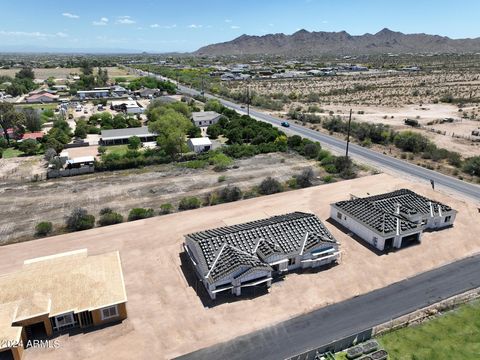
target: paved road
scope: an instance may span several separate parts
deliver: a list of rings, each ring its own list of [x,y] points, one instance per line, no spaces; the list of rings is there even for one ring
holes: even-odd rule
[[[421,167],[405,161],[391,157],[375,151],[354,144],[350,144],[349,154],[354,158],[378,167],[402,173],[411,176],[428,183],[434,179],[436,187],[442,187],[460,194],[477,202],[480,202],[480,186],[465,182],[455,178],[430,170]],[[321,143],[341,153],[345,152],[346,141],[312,130],[296,124],[291,123],[289,131]],[[250,116],[277,126],[281,126],[282,119],[270,115],[255,109],[251,107],[250,112]],[[209,94],[205,94],[206,98],[217,99],[224,105],[241,113],[246,113],[246,111],[241,105]],[[179,90],[183,93],[191,95],[200,95],[200,92],[194,89],[177,84]],[[160,79],[176,82],[172,80],[156,75]]]
[[[179,357],[178,360],[214,360],[218,359],[239,360],[255,359],[270,360],[276,360],[283,359],[326,344],[336,340],[370,328],[438,301],[480,286],[480,254],[433,270],[352,299],[332,305],[235,339]],[[198,329],[201,333],[201,323]],[[248,313],[245,317],[248,322]]]

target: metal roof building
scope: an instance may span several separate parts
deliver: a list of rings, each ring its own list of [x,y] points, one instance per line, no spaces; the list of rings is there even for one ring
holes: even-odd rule
[[[102,130],[101,132],[100,145],[106,145],[123,144],[128,143],[128,139],[131,137],[136,136],[140,138],[142,142],[151,142],[156,141],[157,134],[153,133],[149,131],[148,127],[144,126],[142,127],[128,128],[120,129]]]
[[[233,294],[241,295],[241,288],[263,284],[269,286],[274,275],[299,268],[317,267],[335,262],[339,258],[338,243],[329,231],[315,215],[301,212],[295,212],[261,220],[189,234],[185,236],[184,248],[189,256],[198,276],[205,286],[211,298],[215,299],[217,293],[230,290]]]

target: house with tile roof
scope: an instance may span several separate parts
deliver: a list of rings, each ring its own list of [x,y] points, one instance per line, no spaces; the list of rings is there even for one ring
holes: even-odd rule
[[[401,189],[393,192],[362,198],[356,197],[350,200],[337,202],[331,205],[331,218],[335,221],[351,231],[369,244],[382,251],[394,248],[401,248],[421,241],[422,232],[426,229],[439,229],[453,225],[457,211],[449,206],[422,196],[408,189]]]
[[[48,337],[70,329],[94,327],[123,320],[127,317],[126,306],[127,300],[120,258],[118,251],[90,256],[85,249],[26,260],[20,270],[2,275],[0,277],[0,359],[6,358],[21,359],[23,355],[23,348],[28,346],[29,342],[39,338]]]
[[[191,261],[197,275],[205,287],[210,297],[215,300],[217,293],[228,291],[239,296],[244,288],[255,286],[270,286],[273,277],[295,269],[316,268],[336,262],[339,257],[339,244],[320,220],[313,214],[297,212],[287,214],[241,224],[213,229],[190,234],[185,236],[184,249]]]

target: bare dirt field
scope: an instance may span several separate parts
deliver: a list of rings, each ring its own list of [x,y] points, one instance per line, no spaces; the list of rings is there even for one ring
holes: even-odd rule
[[[5,159],[0,159],[0,190],[4,186],[8,184],[22,182],[28,182],[33,180],[36,174],[42,178],[45,178],[46,174],[46,166],[42,156],[30,156],[26,157],[17,157]]]
[[[469,104],[469,99],[478,99],[480,95],[480,74],[474,69],[461,70],[435,71],[412,73],[393,72],[389,73],[355,73],[348,75],[331,76],[302,79],[264,80],[250,81],[250,88],[252,92],[283,101],[283,110],[274,114],[285,117],[290,109],[299,109],[304,112],[309,112],[309,108],[315,106],[323,112],[315,112],[319,116],[327,118],[330,112],[335,115],[348,116],[349,109],[353,108],[355,121],[387,124],[398,130],[413,129],[404,124],[405,118],[416,119],[422,127],[416,131],[421,131],[439,146],[462,153],[465,156],[480,155],[480,136],[472,136],[472,131],[480,129],[480,107],[475,103]],[[244,92],[245,83],[232,81],[222,83],[232,92]],[[460,106],[440,101],[447,96],[464,100],[465,105]],[[454,118],[454,123],[437,123],[444,118]]]
[[[128,300],[128,318],[121,324],[73,336],[65,335],[59,336],[60,345],[58,349],[29,348],[25,352],[27,360],[116,359],[167,359],[251,332],[313,310],[384,286],[478,252],[480,248],[480,223],[477,208],[471,204],[432,190],[428,187],[383,174],[201,209],[12,245],[0,248],[0,273],[6,273],[19,268],[25,259],[84,248],[91,254],[120,250]],[[327,270],[288,274],[284,280],[274,283],[269,294],[229,301],[219,301],[216,306],[205,306],[187,280],[193,275],[181,258],[183,235],[192,232],[284,213],[293,211],[315,212],[341,244],[342,257],[339,265]],[[328,222],[330,203],[348,198],[350,193],[361,196],[399,189],[404,187],[448,204],[459,211],[453,228],[425,233],[421,244],[379,256]]]
[[[58,79],[66,79],[71,74],[81,74],[80,68],[34,68],[35,77],[38,79],[45,80],[51,77]],[[128,75],[128,72],[121,68],[117,67],[106,67],[106,69],[110,78],[118,77],[122,77]],[[3,75],[14,77],[16,73],[21,69],[18,68],[13,68],[9,69],[0,69],[0,76]],[[93,70],[97,72],[97,69]]]
[[[230,184],[234,184],[245,190],[259,184],[266,176],[272,176],[281,181],[285,181],[298,174],[306,167],[311,166],[317,173],[321,170],[314,161],[307,161],[303,157],[291,154],[273,153],[235,161],[235,167],[224,172],[216,172],[210,169],[186,169],[173,164],[149,167],[137,170],[116,171],[36,182],[16,182],[16,177],[0,187],[0,244],[13,239],[31,236],[37,223],[41,221],[50,221],[57,225],[63,225],[66,217],[75,207],[85,208],[96,216],[103,207],[110,207],[126,216],[133,207],[154,208],[157,213],[162,203],[177,204],[182,197],[192,195],[204,197],[212,191]],[[70,156],[82,156],[90,154],[93,146],[86,148],[68,149]],[[227,177],[225,182],[217,182],[220,175]],[[16,168],[23,168],[18,163]],[[3,158],[0,163],[3,167]]]

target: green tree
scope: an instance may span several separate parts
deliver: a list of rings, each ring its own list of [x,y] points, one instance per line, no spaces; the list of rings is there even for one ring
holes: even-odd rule
[[[19,150],[23,152],[26,155],[34,155],[37,153],[38,149],[38,143],[36,140],[32,139],[28,139],[21,141],[18,146]]]
[[[6,139],[8,144],[10,144],[10,138],[7,129],[12,128],[16,134],[22,134],[24,131],[25,115],[22,113],[16,111],[11,103],[0,102],[0,125],[3,130],[5,139]]]
[[[218,113],[222,113],[224,107],[223,106],[218,100],[213,99],[206,101],[204,108],[205,111],[214,111]]]
[[[174,157],[184,151],[186,134],[188,130],[192,125],[189,119],[182,114],[171,109],[169,109],[161,114],[152,114],[152,120],[149,124],[149,129],[150,131],[158,134],[157,143],[169,156]]]
[[[128,148],[132,150],[136,150],[140,148],[142,143],[140,138],[136,136],[133,136],[128,139]]]
[[[39,111],[33,108],[24,108],[20,111],[24,114],[25,118],[25,122],[24,125],[27,130],[31,132],[36,132],[41,130],[42,126],[42,121],[40,116]]]
[[[33,80],[35,79],[35,75],[32,69],[33,68],[26,67],[24,68],[23,68],[18,72],[14,76],[18,79],[28,79]]]

